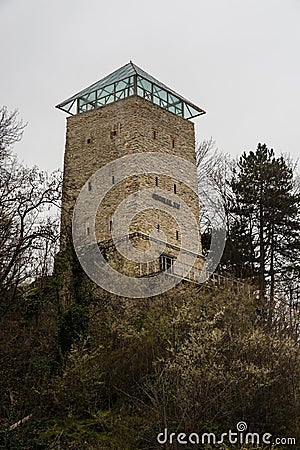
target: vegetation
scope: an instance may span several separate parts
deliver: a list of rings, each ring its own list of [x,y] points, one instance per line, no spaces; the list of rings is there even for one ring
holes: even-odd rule
[[[3,179],[20,180],[20,173],[27,173],[20,186],[14,191],[14,182],[6,198],[6,183],[0,184],[0,197],[10,201],[0,203],[1,240],[0,253],[0,274],[7,274],[0,283],[0,387],[1,393],[0,416],[0,449],[48,449],[176,449],[182,447],[178,442],[159,444],[156,437],[166,429],[171,433],[214,433],[219,437],[229,430],[236,430],[237,422],[246,421],[249,432],[270,433],[274,437],[294,437],[300,443],[300,377],[299,310],[286,303],[284,290],[274,290],[275,307],[270,320],[266,321],[261,309],[260,260],[256,252],[245,255],[245,246],[238,247],[244,267],[253,267],[253,276],[246,275],[252,282],[239,288],[229,281],[220,287],[209,283],[202,286],[183,281],[177,287],[162,295],[145,300],[120,298],[97,288],[85,278],[71,248],[56,257],[56,272],[50,276],[51,258],[55,248],[55,224],[50,225],[43,206],[56,204],[59,187],[57,178],[30,176],[33,172],[18,164],[18,172],[10,171],[12,179],[8,177],[8,163],[14,159],[9,146],[18,140],[23,127],[6,109],[1,113],[6,121],[0,129]],[[291,204],[279,203],[286,209],[266,216],[275,226],[264,225],[265,262],[264,269],[265,284],[264,301],[270,299],[272,237],[277,254],[273,269],[278,277],[292,272],[293,283],[297,283],[297,272],[290,246],[285,254],[284,264],[280,264],[284,241],[296,246],[297,215],[293,208],[297,200],[289,166],[284,159],[278,159],[264,147],[259,150],[270,164],[277,164],[289,178],[284,187]],[[248,180],[240,184],[250,161],[245,154],[234,172],[228,171],[228,164],[220,157],[217,169],[210,160],[207,173],[213,190],[216,169],[220,173],[227,166],[228,185],[215,185],[215,192],[220,194],[216,201],[225,204],[231,246],[233,241],[233,224],[244,223],[245,205],[251,203],[253,215],[259,208],[259,204],[248,200]],[[67,283],[62,273],[70,262],[75,281],[70,290],[71,302],[63,305],[58,295]],[[183,447],[204,449],[259,448],[251,445],[210,444],[183,445]],[[220,269],[231,271],[234,262],[227,247]],[[16,132],[11,141],[4,140],[1,133],[7,122]],[[293,226],[278,246],[275,237],[283,235],[282,222],[288,227],[292,222]],[[258,226],[243,228],[243,243]],[[36,229],[31,227],[30,217],[40,218]],[[239,195],[239,202],[234,202],[235,188]],[[259,155],[253,152],[251,157],[254,162]],[[12,261],[7,272],[7,261]]]
[[[299,439],[300,352],[296,341],[290,336],[281,334],[275,329],[262,327],[257,319],[256,302],[247,289],[237,292],[231,287],[220,289],[207,286],[201,289],[183,281],[179,287],[161,296],[146,300],[119,299],[102,291],[89,308],[88,328],[82,331],[81,324],[82,305],[71,305],[60,318],[52,296],[52,280],[38,315],[25,315],[26,303],[20,303],[6,322],[5,334],[1,342],[2,356],[2,394],[1,423],[3,448],[56,448],[77,449],[84,448],[119,449],[160,448],[156,440],[157,434],[167,428],[173,433],[183,429],[186,433],[210,431],[219,434],[234,427],[243,419],[253,432],[268,432],[276,436],[292,436]],[[72,350],[63,354],[58,338],[62,333],[73,340]],[[31,413],[31,419],[13,431],[8,431],[10,426]],[[286,317],[281,317],[288,328],[289,323]]]
[[[51,174],[39,171],[36,167],[32,168],[23,167],[11,150],[11,146],[21,138],[25,126],[18,120],[16,112],[10,113],[4,106],[0,111],[0,245],[0,286],[2,301],[0,308],[0,315],[6,314],[6,310],[16,301],[18,288],[38,277],[46,277],[51,271],[51,261],[57,248],[57,220],[47,213],[53,206],[57,205],[60,199],[60,174],[56,172]]]
[[[295,172],[295,164],[286,156],[276,157],[275,152],[264,144],[258,144],[256,151],[244,152],[238,161],[234,161],[214,148],[214,142],[203,142],[198,151],[199,170],[207,176],[202,177],[201,193],[209,192],[209,199],[204,194],[204,224],[203,242],[206,251],[210,244],[212,216],[215,223],[215,214],[222,210],[227,230],[227,240],[219,270],[244,280],[256,286],[260,302],[261,317],[268,322],[276,319],[276,310],[279,304],[286,303],[297,307],[300,297],[300,199],[299,178]]]

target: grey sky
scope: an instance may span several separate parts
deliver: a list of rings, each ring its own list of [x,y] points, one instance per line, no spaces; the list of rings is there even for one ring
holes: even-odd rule
[[[131,60],[170,87],[207,111],[206,115],[195,120],[198,139],[213,137],[224,151],[236,155],[245,150],[254,149],[258,142],[263,142],[280,152],[290,152],[294,159],[298,157],[300,137],[300,0],[182,0],[140,1],[134,0],[107,2],[96,0],[0,0],[0,33],[1,47],[0,102],[10,109],[18,108],[23,119],[29,123],[22,141],[14,147],[19,156],[29,165],[35,164],[44,169],[51,170],[62,166],[65,131],[65,114],[53,106]]]

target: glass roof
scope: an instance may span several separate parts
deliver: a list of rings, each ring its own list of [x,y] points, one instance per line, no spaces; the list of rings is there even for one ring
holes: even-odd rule
[[[186,119],[190,119],[199,115],[205,114],[205,111],[178,94],[156,79],[131,62],[113,72],[109,75],[57,105],[56,107],[72,115],[78,114],[87,111],[101,107],[109,103],[117,101],[130,96],[137,95],[169,111]]]

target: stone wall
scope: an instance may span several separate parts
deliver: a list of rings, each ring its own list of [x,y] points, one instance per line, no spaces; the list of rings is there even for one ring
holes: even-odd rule
[[[195,146],[194,123],[173,114],[152,103],[137,96],[133,96],[91,111],[69,117],[67,121],[66,147],[65,151],[61,230],[61,250],[65,250],[68,233],[70,233],[73,210],[77,197],[82,187],[93,174],[100,168],[110,162],[125,155],[147,152],[159,152],[176,155],[195,165]],[[119,182],[112,172],[111,189],[98,208],[96,219],[96,234],[98,242],[104,242],[111,239],[111,231],[115,224],[113,216],[117,206],[131,194],[146,188],[158,188],[170,192],[170,199],[176,188],[176,194],[186,203],[196,219],[199,232],[199,203],[198,196],[190,189],[178,181],[166,176],[153,174],[133,176]],[[158,210],[148,209],[135,215],[130,222],[128,230],[132,233],[137,231],[147,235],[153,230],[157,230],[165,236],[168,243],[178,248],[182,245],[180,229],[174,214],[174,208],[156,198]],[[92,231],[92,224],[83,222],[82,226],[86,228],[86,243]],[[84,188],[88,191],[92,194],[94,187],[92,184]],[[176,251],[169,250],[171,256],[176,256]],[[201,254],[201,244],[197,253]]]

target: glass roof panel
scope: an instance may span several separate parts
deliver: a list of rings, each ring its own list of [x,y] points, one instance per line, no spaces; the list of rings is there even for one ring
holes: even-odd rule
[[[104,95],[110,94],[114,92],[115,86],[114,88],[114,84],[112,84],[107,86],[102,90],[104,91]]]
[[[74,100],[70,102],[65,105],[65,111],[69,112],[71,111],[73,106],[75,102],[75,100]]]
[[[101,107],[105,105],[104,98],[99,99],[97,100],[95,108],[96,107]]]
[[[106,104],[110,103],[114,101],[114,95],[109,95],[105,97],[105,104]]]
[[[144,92],[146,91],[138,86],[137,89],[137,95],[143,97],[144,97]]]
[[[130,86],[131,83],[130,78],[126,78],[128,79],[122,80],[116,83],[115,87],[116,91],[118,91],[127,87]],[[132,83],[133,85],[133,80]]]
[[[152,83],[151,83],[147,80],[140,77],[138,77],[137,82],[138,86],[139,86],[145,89],[150,92],[152,92]]]
[[[191,117],[195,117],[195,116],[199,115],[198,110],[193,107],[194,106],[189,105],[189,108],[191,113]]]
[[[181,103],[181,100],[177,97],[171,94],[169,94],[168,97],[168,101],[170,104],[174,104],[175,105]]]
[[[153,94],[162,99],[167,100],[167,91],[164,90],[157,87],[158,86],[153,85]]]
[[[126,95],[124,94],[126,94],[124,90],[122,90],[116,93],[116,100],[121,100],[119,99],[125,98]]]
[[[87,101],[91,101],[95,100],[96,96],[96,92],[94,92],[96,91],[92,92],[84,97]]]
[[[182,117],[183,116],[183,112],[182,108],[176,108],[175,106],[175,113],[180,116]]]
[[[134,94],[134,78],[137,78],[137,84],[141,89],[137,89],[137,94],[168,110],[186,118],[194,117],[206,113],[201,109],[153,77],[131,62],[130,62],[88,87],[57,105],[57,108],[61,109],[71,114],[77,113],[74,110],[76,100],[80,99],[80,106],[77,112],[78,113],[83,111],[83,101],[89,104],[88,108],[91,109],[99,107],[111,102]],[[184,115],[182,115],[182,101],[184,105]],[[115,93],[124,90],[124,93],[117,95]],[[153,91],[154,96],[148,95]],[[97,95],[97,103],[95,101]],[[147,96],[144,91],[147,91]]]
[[[184,105],[184,118],[188,118],[187,119],[191,118],[192,115],[190,110],[187,104],[185,102]]]
[[[103,93],[104,90],[102,89],[100,89],[96,91],[97,95],[97,98],[101,98],[104,94]]]

